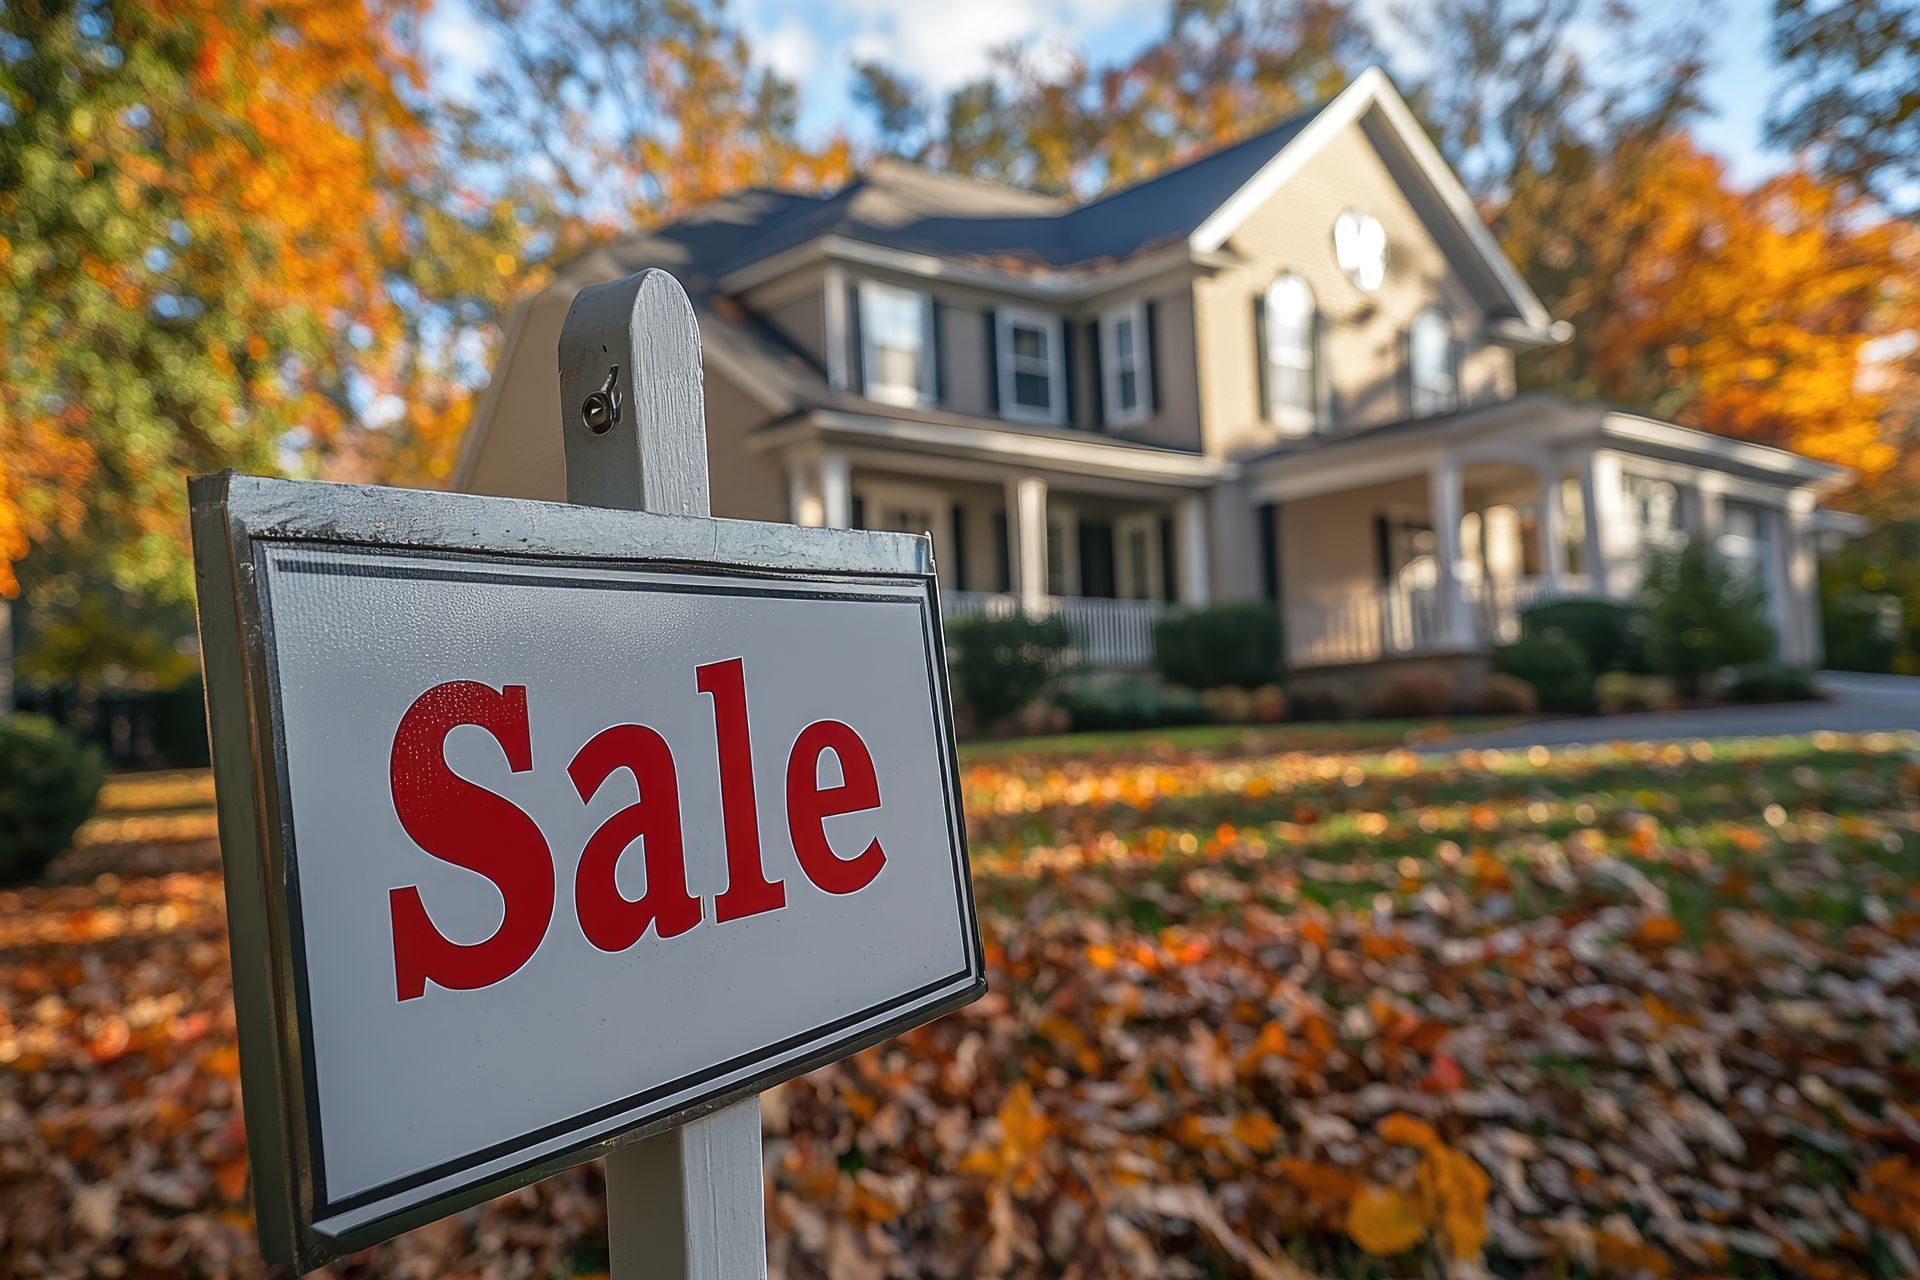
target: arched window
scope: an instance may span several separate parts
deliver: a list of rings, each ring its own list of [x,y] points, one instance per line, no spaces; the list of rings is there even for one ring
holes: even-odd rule
[[[1416,417],[1448,412],[1458,407],[1458,379],[1455,341],[1451,327],[1444,313],[1432,307],[1416,316],[1409,334],[1410,413]]]
[[[1315,299],[1305,280],[1289,273],[1276,279],[1264,295],[1266,416],[1284,431],[1301,435],[1313,429],[1317,416],[1316,334],[1317,312]]]

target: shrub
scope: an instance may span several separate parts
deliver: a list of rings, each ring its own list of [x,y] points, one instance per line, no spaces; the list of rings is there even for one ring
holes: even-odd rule
[[[0,720],[0,884],[35,878],[70,842],[73,835],[91,812],[105,771],[100,753],[41,716],[16,715]]]
[[[996,617],[973,615],[954,620],[946,626],[949,668],[960,700],[972,711],[978,728],[985,729],[1036,700],[1047,689],[1073,642],[1066,622],[1058,618]]]
[[[1599,712],[1607,715],[1672,709],[1678,702],[1672,681],[1664,676],[1640,675],[1624,672],[1609,672],[1600,676],[1595,683],[1595,701]]]
[[[1569,599],[1548,601],[1528,608],[1521,615],[1522,636],[1532,636],[1556,629],[1579,646],[1587,657],[1589,668],[1597,674],[1613,671],[1645,672],[1646,619],[1637,607],[1605,599]]]
[[[1254,697],[1249,690],[1235,686],[1222,686],[1200,692],[1200,697],[1211,719],[1216,723],[1229,724],[1242,724],[1250,722],[1254,717]]]
[[[1117,683],[1084,681],[1065,686],[1057,696],[1057,705],[1065,711],[1075,732],[1123,730],[1206,723],[1211,716],[1199,695],[1187,690],[1166,688],[1145,680],[1130,680]]]
[[[1253,711],[1255,720],[1264,723],[1278,722],[1284,719],[1288,709],[1288,702],[1283,688],[1274,684],[1262,685],[1253,691]]]
[[[1813,670],[1800,666],[1772,662],[1749,663],[1734,668],[1726,685],[1726,695],[1733,700],[1744,702],[1773,702],[1807,700],[1818,696]]]
[[[1690,543],[1679,551],[1658,551],[1649,558],[1642,588],[1648,621],[1647,654],[1652,670],[1672,677],[1682,695],[1698,696],[1704,678],[1724,667],[1765,660],[1773,655],[1775,636],[1766,619],[1764,587],[1734,572],[1721,557],[1702,543]]]
[[[1279,610],[1269,602],[1237,602],[1196,609],[1171,609],[1154,624],[1155,668],[1170,683],[1193,689],[1206,689],[1224,686],[1251,688],[1272,683],[1280,673],[1282,661],[1282,634]]]
[[[1555,711],[1580,712],[1591,710],[1593,705],[1594,678],[1584,650],[1557,629],[1522,639],[1495,651],[1494,664],[1497,672],[1516,677],[1532,687],[1542,708]]]
[[[1516,676],[1495,672],[1485,676],[1473,701],[1473,708],[1478,714],[1495,715],[1528,714],[1538,709],[1539,699],[1532,686]]]
[[[1435,673],[1408,672],[1394,676],[1379,687],[1368,701],[1367,714],[1375,718],[1406,719],[1426,718],[1443,715],[1452,710],[1456,697],[1456,685],[1452,680]]]
[[[1321,681],[1294,689],[1288,695],[1294,719],[1306,721],[1344,721],[1354,718],[1358,702],[1353,689],[1346,684]]]
[[[1830,595],[1822,599],[1822,618],[1824,661],[1829,669],[1891,674],[1900,652],[1902,612],[1900,597],[1884,593],[1857,592],[1838,596]]]

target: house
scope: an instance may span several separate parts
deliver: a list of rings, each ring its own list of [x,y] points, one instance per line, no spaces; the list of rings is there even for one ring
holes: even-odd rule
[[[654,265],[675,272],[695,302],[704,348],[714,514],[931,533],[949,613],[1016,609],[1064,614],[1090,659],[1123,666],[1149,659],[1153,617],[1169,603],[1269,597],[1282,605],[1292,668],[1377,674],[1409,662],[1473,663],[1517,631],[1517,610],[1553,595],[1632,593],[1645,549],[1684,535],[1704,536],[1766,583],[1784,658],[1818,661],[1814,539],[1820,498],[1847,479],[1843,468],[1612,408],[1515,390],[1515,353],[1566,339],[1477,217],[1469,197],[1383,74],[1370,69],[1330,102],[1229,147],[1087,204],[884,163],[831,196],[757,190],[708,204],[669,226],[587,253],[518,309],[456,472],[462,490],[559,500],[564,494],[555,348],[568,305],[578,288]]]

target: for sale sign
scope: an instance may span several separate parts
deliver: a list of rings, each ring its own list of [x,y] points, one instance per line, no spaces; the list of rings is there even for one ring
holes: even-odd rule
[[[259,1218],[270,1257],[308,1266],[602,1151],[613,1139],[658,1131],[921,1022],[978,995],[985,985],[966,871],[933,577],[925,538],[224,476],[194,483],[195,533]]]

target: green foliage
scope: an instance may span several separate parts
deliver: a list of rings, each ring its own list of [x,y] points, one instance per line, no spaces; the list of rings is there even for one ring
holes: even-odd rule
[[[1571,598],[1549,601],[1529,607],[1520,615],[1523,635],[1536,635],[1555,629],[1581,647],[1593,672],[1625,671],[1644,672],[1646,621],[1637,607],[1609,600]]]
[[[1156,621],[1154,632],[1156,668],[1166,681],[1192,689],[1208,689],[1226,686],[1253,688],[1271,683],[1279,676],[1282,660],[1282,631],[1279,611],[1272,603],[1251,601],[1222,604],[1205,608],[1169,610]]]
[[[92,810],[104,774],[99,752],[40,716],[16,715],[0,719],[0,883],[14,883],[37,877],[66,846]]]
[[[1550,711],[1585,712],[1594,709],[1594,676],[1583,649],[1563,633],[1553,630],[1529,636],[1494,651],[1494,664],[1497,672],[1523,680],[1534,689],[1542,708]]]
[[[1673,681],[1665,676],[1635,674],[1626,672],[1607,672],[1599,676],[1595,684],[1595,698],[1598,711],[1607,715],[1666,710],[1675,706],[1677,702]]]
[[[1920,520],[1887,522],[1822,559],[1820,581],[1825,666],[1835,670],[1920,673]]]
[[[1147,680],[1137,679],[1117,682],[1079,681],[1064,687],[1055,702],[1067,712],[1073,732],[1082,732],[1153,728],[1206,723],[1212,718],[1209,708],[1199,695],[1188,689],[1167,688]]]
[[[1672,677],[1683,696],[1698,696],[1705,678],[1722,668],[1766,659],[1774,653],[1775,635],[1767,620],[1764,587],[1735,572],[1722,557],[1701,542],[1690,542],[1682,549],[1655,551],[1648,560],[1641,588],[1648,622],[1647,656],[1654,671]]]
[[[996,617],[973,615],[950,621],[946,627],[949,669],[960,701],[972,711],[978,726],[983,729],[1028,705],[1044,693],[1061,666],[1072,643],[1071,631],[1061,618]]]
[[[1725,686],[1725,696],[1739,702],[1774,702],[1807,700],[1818,696],[1813,671],[1807,667],[1775,662],[1755,662],[1733,668]]]

